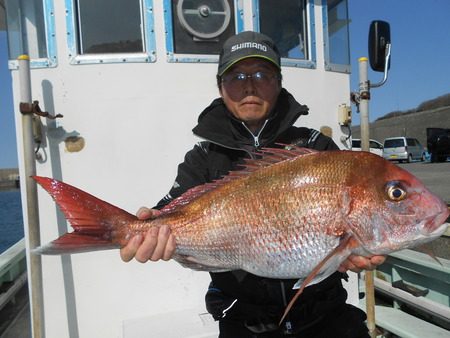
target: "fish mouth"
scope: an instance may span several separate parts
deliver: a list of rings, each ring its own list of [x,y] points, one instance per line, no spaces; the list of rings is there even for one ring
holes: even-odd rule
[[[449,209],[446,206],[441,212],[434,216],[427,217],[424,221],[424,225],[421,229],[421,234],[427,236],[439,236],[444,233],[447,228],[450,224],[445,222],[448,217],[450,213]]]
[[[433,230],[431,231],[427,231],[426,228],[423,228],[421,232],[420,230],[420,234],[427,237],[438,237],[442,235],[450,225],[449,223],[444,223],[442,224]]]

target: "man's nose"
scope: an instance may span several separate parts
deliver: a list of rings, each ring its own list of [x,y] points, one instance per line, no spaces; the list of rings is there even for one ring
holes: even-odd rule
[[[248,75],[244,82],[244,90],[246,94],[254,93],[256,92],[256,88],[253,77],[249,76]]]

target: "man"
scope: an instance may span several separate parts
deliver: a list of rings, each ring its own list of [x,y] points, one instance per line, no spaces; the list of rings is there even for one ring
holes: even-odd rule
[[[179,165],[176,181],[169,193],[156,205],[158,210],[192,187],[217,179],[234,169],[243,158],[250,157],[261,147],[276,147],[280,144],[295,144],[320,150],[339,149],[332,140],[315,130],[292,126],[299,116],[308,114],[308,108],[298,103],[281,85],[280,57],[277,49],[270,37],[254,32],[243,32],[227,40],[220,55],[217,80],[221,97],[215,100],[201,113],[193,133],[208,141],[201,142],[185,155],[184,162]],[[264,278],[242,271],[234,271],[222,273],[210,273],[212,281],[206,296],[206,308],[219,323],[220,337],[369,337],[364,323],[365,315],[361,310],[345,303],[347,295],[341,281],[346,270],[359,271],[373,268],[384,261],[384,257],[378,256],[369,258],[353,256],[344,262],[338,271],[319,284],[306,288],[282,325],[278,327],[278,321],[286,305],[295,293],[292,287],[296,281]],[[163,226],[159,229],[151,229],[144,238],[137,236],[131,240],[127,246],[121,249],[121,257],[125,262],[134,258],[141,262],[171,259],[177,243],[168,228]],[[142,208],[137,214],[142,219],[157,216],[159,211]]]

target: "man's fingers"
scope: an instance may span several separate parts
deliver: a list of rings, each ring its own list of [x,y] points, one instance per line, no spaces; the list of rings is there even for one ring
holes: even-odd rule
[[[165,261],[170,260],[175,252],[176,246],[175,235],[174,237],[171,233],[170,235],[162,258]]]
[[[154,253],[154,251],[157,245],[158,237],[158,232],[159,228],[155,227],[152,227],[147,233],[142,243],[139,247],[135,255],[135,259],[140,262],[143,263],[147,262],[149,259]]]
[[[135,255],[142,241],[142,235],[138,234],[139,235],[134,236],[127,244],[125,247],[121,248],[120,253],[121,259],[125,262],[129,262]]]
[[[351,258],[351,262],[355,265],[357,269],[362,270],[373,270],[374,268],[374,267],[371,263],[370,259],[362,256],[352,256]]]
[[[367,257],[355,255],[350,255],[340,266],[338,270],[341,272],[344,272],[348,270],[358,273],[364,270],[374,270],[378,266],[382,264],[386,259],[386,257],[381,255],[371,256],[373,257]]]
[[[170,234],[170,230],[168,226],[167,225],[163,225],[159,230],[158,236],[157,239],[157,243],[152,255],[149,259],[153,261],[156,261],[163,258],[165,252],[166,246],[168,242]]]
[[[145,220],[155,218],[160,215],[161,212],[160,211],[156,209],[151,209],[146,207],[142,207],[137,211],[136,216],[141,220]]]
[[[151,218],[152,214],[152,210],[148,208],[144,207],[140,207],[136,214],[139,219],[143,220]]]
[[[341,264],[338,270],[339,271],[344,273],[345,272],[349,270],[355,272],[360,272],[358,271],[357,271],[357,267],[348,259],[342,263]]]
[[[370,262],[371,260],[371,264],[375,265],[375,267],[384,263],[386,259],[386,256],[384,256],[378,255],[380,256],[375,256],[371,257]]]

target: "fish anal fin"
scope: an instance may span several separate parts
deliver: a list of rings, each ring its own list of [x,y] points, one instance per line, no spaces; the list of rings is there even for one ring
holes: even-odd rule
[[[298,290],[287,306],[279,323],[281,324],[298,298],[303,292],[306,286],[308,286],[311,282],[315,281],[315,278],[322,272],[326,270],[329,264],[333,258],[338,258],[335,256],[342,256],[341,259],[349,255],[350,253],[350,249],[355,243],[350,235],[344,235],[338,246],[323,259],[310,273],[302,282],[298,289]],[[297,284],[293,287],[296,288]],[[323,278],[328,277],[324,276]],[[331,271],[331,273],[335,271]]]
[[[194,257],[190,256],[175,254],[173,258],[181,265],[186,268],[187,268],[198,271],[219,272],[223,272],[230,271],[229,269],[225,269],[222,267],[217,267],[209,265],[206,265],[197,261]]]

